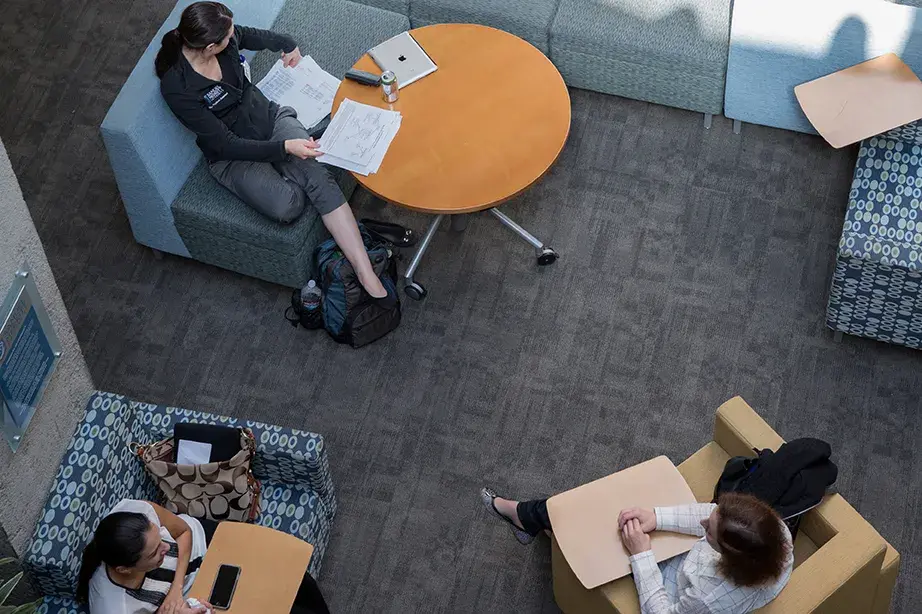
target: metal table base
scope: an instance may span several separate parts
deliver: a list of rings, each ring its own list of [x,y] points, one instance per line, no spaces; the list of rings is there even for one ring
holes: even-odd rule
[[[427,291],[421,284],[414,280],[414,276],[424,255],[429,247],[435,234],[443,220],[449,214],[439,214],[434,217],[417,248],[404,275],[404,290],[406,295],[415,300],[420,300],[426,296]],[[536,249],[537,265],[546,266],[554,263],[558,257],[556,251],[549,247],[497,208],[493,208],[486,210],[518,236]],[[451,215],[451,229],[458,231],[463,231],[467,225],[468,214]]]

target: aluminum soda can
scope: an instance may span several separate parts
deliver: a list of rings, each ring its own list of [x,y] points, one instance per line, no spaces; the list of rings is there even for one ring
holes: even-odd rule
[[[399,87],[395,73],[392,71],[384,71],[381,76],[380,80],[383,93],[384,100],[389,103],[395,103],[398,99],[398,87]]]

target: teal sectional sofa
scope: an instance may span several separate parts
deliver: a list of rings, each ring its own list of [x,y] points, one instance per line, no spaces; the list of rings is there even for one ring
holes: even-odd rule
[[[302,50],[334,75],[341,76],[368,48],[404,30],[440,22],[474,22],[507,30],[531,42],[555,62],[570,85],[712,114],[721,113],[728,41],[730,0],[701,0],[693,4],[672,6],[672,0],[363,0],[226,0],[239,23],[287,32],[298,40]],[[193,0],[180,0],[147,48],[110,109],[100,129],[136,241],[155,250],[183,256],[287,286],[300,287],[311,276],[313,248],[327,236],[319,217],[310,209],[291,225],[281,225],[261,217],[211,179],[192,135],[175,120],[161,98],[152,66],[162,35],[177,24],[180,12]],[[254,81],[264,75],[274,57],[264,52],[252,58]],[[350,175],[338,175],[348,196],[355,185]]]
[[[757,0],[425,0],[227,0],[239,23],[283,31],[296,37],[307,55],[338,77],[370,47],[401,31],[440,22],[472,22],[504,29],[526,39],[550,57],[570,86],[701,112],[708,127],[710,116],[722,113],[737,120],[808,132],[812,130],[793,98],[793,85],[891,50],[901,55],[918,72],[922,72],[922,10],[908,5],[922,5],[922,0],[781,0],[769,3]],[[102,126],[103,137],[136,241],[160,251],[181,255],[288,286],[301,287],[312,273],[312,250],[327,234],[316,214],[310,210],[288,227],[262,218],[212,180],[191,135],[176,122],[160,98],[151,64],[163,33],[176,25],[181,10],[193,0],[181,0],[154,38],[112,106]],[[263,76],[274,56],[265,52],[253,58],[254,80]],[[347,194],[355,187],[350,175],[338,175]]]

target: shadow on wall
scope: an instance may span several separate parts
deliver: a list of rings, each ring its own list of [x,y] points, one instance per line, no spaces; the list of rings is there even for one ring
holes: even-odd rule
[[[908,36],[903,47],[898,54],[905,61],[909,63],[911,57],[913,63],[910,65],[919,77],[922,78],[922,0],[918,0],[918,3],[912,5],[920,8],[914,14],[913,22]]]
[[[793,0],[778,0],[767,5],[775,8],[772,13],[752,0],[740,0],[735,10],[728,67],[725,112],[727,117],[747,122],[810,133],[816,133],[800,109],[793,92],[795,86],[892,51],[898,55],[918,74],[922,75],[922,10],[876,2],[863,3],[860,11],[850,2],[833,5],[826,0],[815,3],[824,9],[840,5],[837,19],[835,7],[829,12],[814,11],[812,19],[798,10],[804,3]],[[828,28],[830,35],[823,40],[822,30]]]

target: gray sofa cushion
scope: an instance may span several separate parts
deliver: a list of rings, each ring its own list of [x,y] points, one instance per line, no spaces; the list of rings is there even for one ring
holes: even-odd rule
[[[203,161],[193,172],[172,206],[177,228],[192,257],[203,262],[290,287],[301,287],[313,274],[313,251],[318,244],[329,236],[316,211],[310,205],[303,215],[292,224],[285,225],[272,221],[253,210],[217,183],[210,175]],[[348,173],[333,169],[347,199],[354,189],[355,181]]]
[[[548,53],[548,32],[558,6],[558,0],[412,0],[410,7],[410,18],[414,28],[437,23],[475,23],[490,26],[510,32],[530,42],[546,54]]]
[[[726,65],[729,44],[731,0],[701,0],[692,4],[675,0],[562,0],[551,31],[552,46],[589,54],[634,60],[638,63],[668,68],[680,63],[691,70],[710,71]]]
[[[362,4],[383,9],[408,16],[410,13],[410,0],[351,0],[360,4]]]
[[[570,84],[679,107],[710,112],[720,112],[729,45],[731,0],[701,0],[692,4],[675,0],[561,0],[551,31],[551,56]],[[630,76],[622,80],[617,74]]]
[[[389,11],[344,0],[287,0],[273,26],[274,31],[285,33],[294,37],[303,55],[309,55],[324,69],[339,79],[369,48],[411,27],[407,16]],[[266,51],[257,54],[252,63],[253,81],[258,82],[278,58],[280,54]]]
[[[295,254],[300,251],[315,224],[322,224],[316,211],[310,206],[306,207],[305,213],[291,224],[281,224],[263,216],[251,208],[215,181],[208,171],[204,159],[194,170],[172,205],[173,212],[181,234],[184,227],[192,227],[244,243],[263,247],[285,254]],[[195,257],[195,246],[189,244],[190,251]]]
[[[918,74],[922,74],[922,10],[873,0],[809,0],[810,11],[804,13],[804,0],[736,0],[734,4],[725,95],[725,115],[730,118],[756,124],[815,134],[815,129],[804,113],[794,94],[796,86],[871,59],[887,52],[895,53]]]

